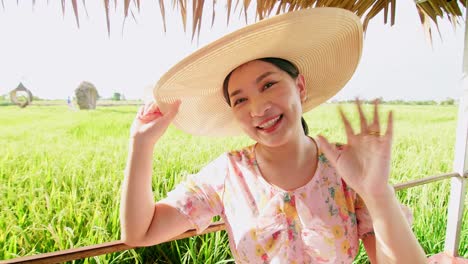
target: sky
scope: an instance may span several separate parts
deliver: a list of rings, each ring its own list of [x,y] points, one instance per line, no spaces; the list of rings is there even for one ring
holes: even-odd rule
[[[142,1],[140,12],[132,4],[131,9],[135,18],[130,15],[124,22],[122,3],[115,8],[111,0],[111,32],[108,36],[103,1],[86,1],[87,13],[79,0],[80,25],[78,29],[71,5],[67,5],[63,16],[60,1],[37,0],[34,8],[31,1],[4,1],[5,9],[0,4],[0,96],[14,89],[21,81],[36,97],[67,100],[83,80],[93,83],[102,97],[111,97],[114,92],[122,93],[127,99],[142,99],[147,100],[151,98],[151,88],[170,67],[197,49],[245,25],[245,20],[239,9],[235,10],[227,26],[224,1],[217,1],[215,23],[211,28],[211,1],[207,1],[199,39],[191,40],[191,23],[187,25],[188,30],[184,33],[179,12],[171,7],[170,1],[166,1],[166,17],[167,33],[164,32],[158,1]],[[434,31],[432,47],[425,34],[412,0],[397,1],[396,24],[392,26],[383,24],[383,15],[379,15],[370,23],[364,39],[364,49],[360,64],[354,76],[343,89],[332,99],[343,100],[358,98],[370,99],[380,97],[386,100],[443,100],[447,98],[460,98],[462,94],[461,85],[464,23],[460,22],[456,29],[446,20],[439,21],[441,37]],[[253,13],[256,8],[251,8],[248,23],[256,22]]]

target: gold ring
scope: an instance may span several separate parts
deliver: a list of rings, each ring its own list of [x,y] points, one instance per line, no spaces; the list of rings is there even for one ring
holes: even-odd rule
[[[370,131],[369,130],[368,135],[375,136],[380,136],[380,131]]]

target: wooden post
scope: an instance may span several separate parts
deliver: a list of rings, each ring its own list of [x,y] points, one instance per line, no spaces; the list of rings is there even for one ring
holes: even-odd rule
[[[458,251],[464,206],[464,200],[466,191],[468,168],[468,19],[465,18],[465,29],[464,52],[463,63],[462,86],[462,96],[459,102],[458,125],[457,124],[454,166],[454,171],[459,173],[462,177],[453,177],[451,180],[451,188],[448,209],[447,225],[445,243],[445,252],[453,256],[458,256]],[[465,9],[468,13],[468,4]]]

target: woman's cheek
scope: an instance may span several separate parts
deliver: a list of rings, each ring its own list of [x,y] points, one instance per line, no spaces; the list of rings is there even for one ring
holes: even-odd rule
[[[248,109],[248,108],[245,104],[247,103],[245,102],[241,104],[243,105],[238,105],[234,112],[234,116],[237,122],[241,124],[243,126],[247,126],[250,122],[250,115]]]
[[[242,111],[241,107],[237,105],[238,106],[234,106],[233,109],[234,119],[235,117],[236,121],[240,122],[242,119]]]

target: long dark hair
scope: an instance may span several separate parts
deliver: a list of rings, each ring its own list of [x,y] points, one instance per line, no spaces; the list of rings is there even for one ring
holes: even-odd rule
[[[271,57],[267,57],[269,58],[261,58],[257,60],[262,61],[272,64],[288,74],[292,79],[296,80],[299,74],[299,71],[295,65],[288,61],[283,59]],[[228,91],[228,85],[230,77],[232,73],[231,71],[226,77],[223,83],[223,94],[225,99],[229,106],[231,106],[230,99]],[[302,116],[301,118],[301,122],[305,135],[308,135],[309,131],[308,126],[304,118]]]

